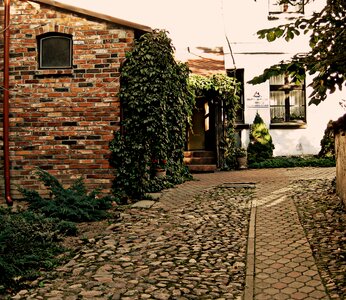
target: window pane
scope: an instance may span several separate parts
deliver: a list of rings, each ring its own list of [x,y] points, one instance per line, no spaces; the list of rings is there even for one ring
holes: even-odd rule
[[[292,3],[296,5],[289,5],[288,8],[287,12],[302,12],[303,10],[303,4],[301,0],[291,0]]]
[[[303,12],[303,1],[301,0],[291,0],[291,3],[293,4],[286,3],[288,4],[279,4],[280,1],[278,0],[269,0],[269,12],[272,13],[284,13],[282,12],[294,13]]]
[[[305,101],[304,92],[301,90],[293,90],[295,91],[290,91],[290,119],[293,120],[305,120]]]
[[[280,122],[289,122],[295,120],[299,120],[306,121],[305,104],[305,84],[297,85],[293,83],[290,84],[286,81],[290,82],[290,78],[284,75],[277,76],[273,76],[270,80],[270,106],[271,122],[275,123]]]
[[[285,121],[285,92],[281,91],[271,91],[270,94],[270,108],[271,118],[272,122],[281,122]]]
[[[49,36],[51,37],[41,38],[41,51],[40,55],[41,59],[41,67],[46,68],[52,68],[71,67],[71,38],[60,36]]]
[[[285,75],[281,74],[283,75],[279,75],[270,77],[269,81],[270,85],[281,85],[285,84]]]

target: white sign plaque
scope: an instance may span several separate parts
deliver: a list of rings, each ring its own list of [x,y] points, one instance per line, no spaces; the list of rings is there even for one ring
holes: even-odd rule
[[[246,98],[247,107],[250,108],[269,108],[269,99],[265,98],[262,97],[258,91],[256,91],[252,97],[248,98]]]

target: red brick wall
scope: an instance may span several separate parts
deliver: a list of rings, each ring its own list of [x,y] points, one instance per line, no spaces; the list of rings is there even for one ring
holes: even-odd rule
[[[15,184],[39,190],[41,186],[32,172],[34,167],[41,167],[57,177],[65,184],[70,184],[72,180],[82,176],[89,188],[101,187],[105,193],[110,191],[113,173],[108,163],[109,150],[107,145],[113,136],[113,131],[119,129],[120,113],[120,104],[117,95],[119,88],[119,67],[125,57],[125,53],[131,49],[134,37],[134,31],[108,22],[48,6],[25,1],[12,1],[11,8],[10,83],[11,87],[10,106],[10,148],[12,195],[14,199],[20,197],[16,189]],[[73,38],[73,68],[65,70],[39,70],[36,35],[52,31],[71,34]],[[3,185],[0,181],[0,191],[3,195]]]

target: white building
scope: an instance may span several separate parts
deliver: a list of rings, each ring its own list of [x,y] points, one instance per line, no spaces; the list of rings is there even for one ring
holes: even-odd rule
[[[243,82],[242,103],[243,111],[239,115],[237,127],[241,138],[241,144],[246,147],[249,140],[249,128],[257,112],[261,115],[269,129],[275,146],[274,155],[279,156],[317,154],[320,149],[320,143],[325,129],[329,120],[335,120],[345,113],[339,102],[342,98],[342,92],[336,92],[328,96],[327,100],[317,106],[313,104],[308,106],[309,96],[312,91],[309,85],[312,79],[308,74],[304,86],[284,86],[284,76],[273,78],[268,82],[262,84],[254,85],[247,83],[254,77],[261,74],[264,69],[278,63],[289,59],[295,54],[309,51],[308,35],[301,35],[288,42],[282,38],[270,43],[262,39],[258,39],[256,32],[262,29],[275,27],[280,24],[292,21],[297,17],[303,15],[307,17],[315,10],[320,10],[324,5],[325,1],[313,1],[309,4],[304,6],[302,0],[296,0],[297,6],[290,5],[286,6],[277,4],[277,0],[256,1],[252,0],[230,0],[223,2],[221,9],[224,25],[223,32],[225,36],[223,46],[225,71],[231,76],[236,71],[236,76]],[[184,51],[178,53],[178,57],[182,58]]]

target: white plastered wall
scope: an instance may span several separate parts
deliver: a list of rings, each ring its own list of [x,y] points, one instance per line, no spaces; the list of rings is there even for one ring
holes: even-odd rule
[[[257,38],[256,32],[261,29],[273,27],[288,20],[268,21],[268,17],[267,1],[244,1],[243,3],[236,6],[237,10],[233,10],[232,16],[228,20],[226,24],[227,33],[231,46],[231,50],[226,42],[224,45],[225,59],[225,65],[226,69],[233,69],[234,65],[233,58],[237,69],[244,68],[244,77],[245,85],[244,89],[245,107],[245,123],[251,125],[257,112],[259,113],[269,128],[270,124],[269,89],[269,82],[257,85],[252,85],[247,83],[250,79],[262,73],[264,69],[290,58],[295,54],[309,51],[308,44],[308,36],[302,35],[289,42],[282,39],[276,41],[272,43]],[[346,98],[342,92],[338,91],[328,96],[328,99],[318,105],[308,105],[309,101],[308,97],[312,91],[308,86],[311,82],[312,78],[307,75],[306,84],[307,88],[306,93],[306,116],[307,122],[305,128],[293,129],[270,129],[270,133],[272,137],[275,146],[274,155],[277,156],[317,154],[320,149],[320,143],[325,129],[329,120],[335,120],[345,113],[339,103],[341,99]],[[242,130],[242,140],[243,146],[247,146],[249,139],[249,130]],[[261,105],[253,105],[254,94],[260,95],[261,101]],[[310,6],[306,7],[306,14],[313,11],[314,7]],[[235,1],[230,1],[230,5]],[[319,5],[323,5],[320,0]]]

